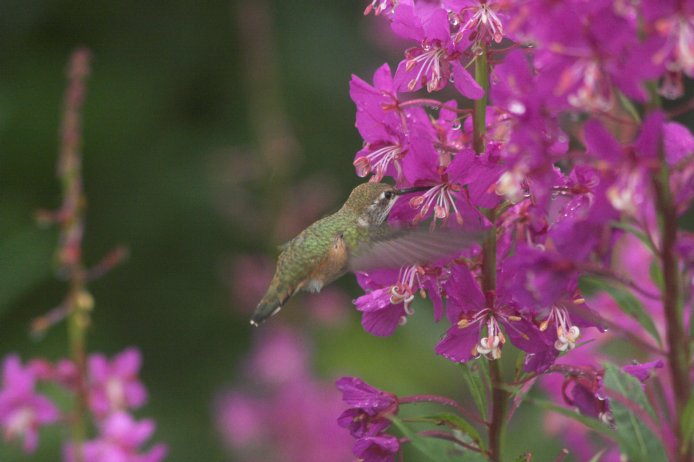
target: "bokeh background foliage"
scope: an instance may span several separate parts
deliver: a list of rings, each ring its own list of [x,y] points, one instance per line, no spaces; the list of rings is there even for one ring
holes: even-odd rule
[[[118,242],[131,249],[128,262],[91,286],[96,303],[89,340],[90,350],[114,354],[129,345],[139,346],[145,359],[141,375],[150,392],[149,403],[136,414],[154,417],[158,426],[154,440],[167,442],[171,461],[231,460],[214,427],[214,396],[227,384],[232,384],[252,338],[242,294],[234,291],[231,264],[239,255],[272,251],[301,225],[332,210],[357,182],[350,162],[360,145],[347,85],[352,72],[366,78],[384,61],[397,62],[398,49],[378,40],[380,25],[361,16],[363,3],[319,0],[223,2],[158,1],[132,2],[3,0],[0,4],[0,356],[18,350],[23,357],[44,356],[52,360],[66,355],[67,341],[63,324],[53,329],[38,342],[28,336],[29,322],[57,304],[65,290],[50,268],[57,231],[38,229],[32,215],[37,209],[57,207],[59,190],[55,169],[65,64],[70,53],[78,45],[88,46],[94,55],[84,116],[84,176],[88,201],[85,258],[93,263]],[[307,298],[298,298],[286,311],[314,338],[316,369],[328,379],[347,372],[399,394],[426,392],[461,397],[464,385],[457,367],[430,353],[435,340],[444,328],[416,318],[389,339],[375,339],[361,330],[356,313],[348,310],[349,322],[329,328],[318,328],[300,308]],[[523,409],[509,432],[509,453],[533,452],[534,460],[549,460],[558,454],[560,444],[531,438],[543,427],[538,413]],[[0,442],[0,460],[57,460],[63,430],[55,427],[43,431],[39,451],[30,457]],[[352,276],[339,283],[352,298],[357,292]]]

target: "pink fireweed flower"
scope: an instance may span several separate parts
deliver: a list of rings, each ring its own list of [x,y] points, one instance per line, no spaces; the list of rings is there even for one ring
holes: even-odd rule
[[[140,352],[135,348],[128,348],[110,361],[103,354],[94,354],[89,357],[88,363],[89,385],[89,406],[97,417],[103,417],[115,411],[139,407],[144,404],[147,398],[147,392],[144,386],[138,379],[138,375],[142,360]]]
[[[565,308],[557,306],[553,306],[550,310],[549,316],[540,325],[540,330],[544,331],[548,328],[549,324],[553,322],[556,330],[557,338],[553,346],[561,352],[575,348],[577,340],[580,334],[580,328],[572,323],[569,314]]]
[[[665,144],[666,129],[663,112],[654,111],[645,118],[638,136],[630,143],[624,146],[609,133],[601,123],[591,119],[585,124],[584,133],[587,153],[596,159],[597,163],[603,165],[603,184],[607,185],[606,197],[615,209],[649,222],[653,213],[653,195],[650,185],[651,179],[660,167],[659,153],[662,146],[671,146],[675,155],[677,142]],[[670,130],[671,135],[680,140],[685,139]]]
[[[358,176],[365,177],[370,173],[374,173],[370,181],[380,182],[385,175],[390,165],[393,164],[399,168],[399,162],[406,153],[406,149],[399,143],[390,144],[380,143],[366,143],[363,149],[359,151],[356,158],[353,163]]]
[[[560,16],[562,27],[535,27],[538,44],[537,63],[542,75],[542,84],[557,96],[563,96],[570,105],[581,110],[604,112],[613,108],[616,101],[616,89],[639,102],[649,98],[643,84],[659,75],[659,67],[650,60],[653,44],[639,41],[636,22],[631,18],[619,16],[613,7],[612,2],[576,2],[562,2],[552,13],[558,21]]]
[[[391,269],[374,270],[367,273],[357,273],[357,280],[360,286],[368,292],[358,298],[353,302],[362,314],[362,324],[365,330],[373,335],[382,336],[387,336],[392,334],[398,326],[404,325],[407,321],[407,317],[415,314],[411,305],[417,293],[423,298],[428,296],[432,301],[435,321],[439,320],[443,313],[443,306],[441,282],[447,277],[446,269],[436,266],[428,266],[412,265],[400,268],[397,272]]]
[[[245,448],[249,448],[260,443],[263,438],[263,427],[270,414],[268,404],[265,400],[248,396],[242,392],[234,390],[219,399],[217,406],[217,425],[231,449],[239,450]]]
[[[336,424],[335,417],[344,408],[339,396],[332,385],[313,377],[310,368],[310,350],[303,335],[286,327],[274,328],[260,336],[254,343],[252,355],[243,371],[245,386],[237,386],[221,394],[215,404],[218,430],[229,448],[234,460],[253,462],[261,460],[281,460],[287,462],[341,462],[349,460],[351,438]],[[290,363],[286,368],[282,364],[285,359]],[[274,358],[275,371],[271,370]]]
[[[420,3],[416,4],[402,4],[397,7],[391,23],[392,30],[400,36],[418,41],[419,45],[406,50],[404,59],[398,66],[394,80],[400,92],[414,92],[425,86],[428,92],[438,91],[446,87],[451,79],[455,87],[462,95],[472,99],[479,99],[484,95],[484,91],[460,62],[461,54],[457,49],[450,33],[448,12],[442,8]]]
[[[41,426],[56,422],[59,417],[59,412],[55,405],[47,398],[34,392],[37,377],[35,372],[31,366],[23,367],[18,355],[11,355],[5,358],[3,365],[3,374],[2,389],[0,389],[0,426],[3,432],[5,440],[9,440],[23,438],[23,449],[28,452],[33,452],[38,444],[38,431]]]
[[[412,198],[409,202],[411,206],[419,211],[413,222],[417,223],[425,219],[425,218],[433,208],[434,223],[438,220],[446,221],[453,214],[457,223],[462,225],[464,220],[456,204],[455,196],[463,189],[459,183],[445,183],[436,185],[426,191],[423,195]]]
[[[364,146],[356,155],[353,164],[359,177],[364,177],[371,173],[373,174],[372,181],[379,181],[386,175],[401,177],[400,161],[408,153],[410,142],[414,138],[431,136],[430,131],[431,124],[424,110],[420,107],[401,108],[394,82],[388,64],[384,64],[374,73],[372,85],[353,75],[350,84],[350,96],[357,108],[356,126],[364,141]]]
[[[83,460],[91,462],[159,462],[166,456],[167,450],[165,444],[157,444],[147,451],[143,453],[140,447],[151,437],[155,429],[154,421],[147,419],[137,422],[125,412],[117,411],[112,414],[103,421],[100,427],[100,437],[83,443]],[[73,446],[68,444],[65,448],[65,458],[67,462],[74,462],[76,459]]]
[[[289,328],[281,326],[271,326],[271,328],[259,333],[258,337],[254,341],[254,352],[248,364],[248,375],[267,385],[281,385],[310,375],[310,354],[308,346],[297,332]]]
[[[547,345],[538,328],[521,314],[507,294],[502,289],[495,295],[490,293],[485,296],[469,270],[459,265],[452,269],[451,276],[445,286],[449,299],[447,314],[452,325],[434,350],[451,361],[462,362],[484,355],[491,359],[499,359],[507,335],[515,346],[529,353],[538,353],[547,349]],[[483,328],[486,328],[486,334],[482,335]]]
[[[367,273],[357,274],[358,283],[369,292],[353,301],[358,310],[362,312],[362,324],[367,332],[379,336],[387,336],[392,334],[397,327],[405,324],[408,316],[412,315],[414,312],[410,306],[418,289],[419,280],[417,266],[400,268],[393,284],[394,270],[378,270]]]
[[[405,307],[404,303],[392,304],[391,301],[391,287],[380,288],[370,291],[353,301],[359,311],[362,312],[362,325],[367,332],[377,336],[388,336],[392,334],[398,326],[403,325],[407,318],[408,313]]]
[[[656,37],[660,38],[659,48],[652,57],[653,63],[664,65],[665,71],[664,79],[659,92],[667,98],[674,99],[682,96],[684,92],[683,73],[690,77],[694,77],[694,2],[690,1],[658,0],[650,0],[642,2],[647,29],[652,29]]]
[[[478,42],[488,43],[492,41],[500,43],[504,36],[504,27],[498,12],[500,6],[503,2],[482,0],[444,0],[444,6],[452,10],[450,15],[452,26],[458,26],[458,30],[454,36],[454,42],[461,42],[466,36],[470,42]]]
[[[431,145],[422,146],[418,143],[413,145],[412,155],[403,162],[403,173],[409,184],[416,185],[430,185],[429,189],[422,194],[411,198],[409,202],[410,208],[417,213],[411,218],[414,223],[418,223],[433,215],[432,228],[439,220],[444,224],[449,223],[451,217],[458,226],[466,222],[476,227],[482,226],[488,222],[475,206],[494,206],[499,199],[493,192],[493,187],[500,173],[499,167],[478,158],[470,148],[458,152],[452,159],[440,156]],[[394,209],[393,215],[397,216],[400,210]]]

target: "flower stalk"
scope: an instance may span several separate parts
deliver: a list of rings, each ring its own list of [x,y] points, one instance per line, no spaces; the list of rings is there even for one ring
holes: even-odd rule
[[[59,272],[69,280],[69,290],[65,303],[68,314],[68,330],[70,354],[77,369],[77,387],[71,424],[71,431],[76,462],[84,461],[82,446],[86,437],[85,418],[87,407],[86,368],[86,331],[89,324],[89,314],[93,305],[92,299],[86,288],[86,273],[82,258],[82,241],[86,201],[84,196],[81,171],[82,167],[81,149],[82,131],[82,109],[86,92],[85,83],[90,71],[89,62],[91,57],[87,49],[79,49],[72,53],[67,72],[69,81],[65,95],[63,116],[61,130],[61,149],[58,164],[58,172],[62,185],[63,202],[60,213],[60,242],[57,254]]]
[[[490,368],[492,413],[488,431],[489,443],[489,461],[496,462],[502,460],[502,441],[505,423],[507,395],[504,386],[499,361],[491,360],[489,364]],[[480,156],[485,150],[486,112],[489,88],[489,72],[486,45],[480,44],[481,48],[475,62],[475,80],[485,91],[484,97],[474,102],[473,125],[473,145],[476,153]],[[482,287],[489,305],[493,306],[496,287],[497,258],[496,213],[492,210],[489,217],[492,225],[483,243]]]
[[[661,149],[661,169],[659,173],[653,180],[657,208],[659,216],[661,233],[660,254],[663,276],[662,301],[666,321],[667,355],[674,394],[676,407],[680,412],[684,410],[689,398],[690,391],[689,370],[689,340],[683,326],[682,306],[679,267],[675,246],[677,235],[677,214],[671,193],[668,167]],[[678,419],[675,424],[675,428],[679,443],[679,452],[680,460],[684,461],[691,460],[692,452],[692,443],[684,440]]]
[[[484,139],[486,128],[486,110],[488,101],[489,81],[489,71],[487,53],[487,49],[485,45],[481,43],[479,45],[480,49],[475,60],[475,80],[484,90],[484,96],[474,101],[473,120],[473,146],[475,151],[478,155],[484,152],[485,148],[485,143]]]

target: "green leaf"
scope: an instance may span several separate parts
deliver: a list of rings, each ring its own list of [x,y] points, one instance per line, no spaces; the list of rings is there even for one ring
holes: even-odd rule
[[[395,416],[389,416],[392,422],[421,454],[425,456],[429,460],[433,462],[481,462],[485,460],[480,453],[466,450],[452,442],[442,439],[423,436],[416,433]]]
[[[438,425],[445,425],[454,428],[467,435],[480,447],[484,448],[483,440],[477,429],[470,423],[459,415],[450,413],[442,413],[428,416],[417,419],[420,420],[429,421]]]
[[[606,291],[621,308],[623,312],[636,320],[657,342],[659,346],[662,346],[662,342],[654,323],[650,316],[646,312],[641,302],[629,291],[623,288],[619,288],[612,285],[603,279],[593,276],[583,275],[580,280],[580,284],[581,290],[587,293],[593,293],[597,291]]]
[[[563,407],[546,400],[526,397],[526,401],[539,407],[547,410],[561,414],[582,424],[594,431],[610,438],[614,439],[615,435],[613,431],[603,423],[595,419],[583,415],[574,410]]]
[[[684,409],[681,416],[681,425],[683,441],[688,441],[694,439],[694,392],[692,392]]]
[[[484,372],[479,369],[477,371],[473,371],[471,366],[464,362],[461,366],[463,372],[463,376],[469,389],[476,406],[483,420],[487,421],[487,404],[485,387],[481,375]],[[477,360],[478,364],[484,363],[486,364],[484,360]]]
[[[620,91],[617,91],[616,93],[621,106],[633,119],[635,121],[641,123],[641,118],[637,109],[632,100]]]
[[[620,449],[632,462],[645,461],[668,460],[657,435],[652,432],[639,416],[634,413],[631,409],[615,399],[611,399],[610,404],[616,427]],[[611,390],[621,395],[644,410],[655,420],[655,414],[643,391],[641,382],[634,377],[624,372],[617,366],[607,363],[605,367],[604,385],[607,390]]]
[[[664,288],[664,280],[661,266],[659,265],[657,260],[653,259],[650,265],[649,270],[649,274],[651,279],[661,292]]]
[[[653,242],[644,231],[638,229],[632,225],[627,223],[612,221],[611,226],[615,228],[621,229],[633,235],[639,239],[653,255],[657,255],[657,250],[653,246]]]

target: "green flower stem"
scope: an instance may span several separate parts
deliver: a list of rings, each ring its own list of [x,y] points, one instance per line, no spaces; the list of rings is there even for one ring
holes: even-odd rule
[[[500,369],[500,364],[499,360],[494,360],[489,363],[490,369],[490,375],[492,383],[492,410],[491,423],[489,429],[489,448],[490,456],[489,460],[492,462],[500,462],[504,460],[502,454],[502,446],[505,429],[506,407],[508,396],[504,388],[504,384]]]
[[[491,393],[492,413],[488,431],[489,447],[489,460],[493,462],[499,462],[503,460],[502,449],[502,443],[505,426],[506,410],[508,398],[501,372],[499,361],[489,361],[491,384]],[[475,151],[480,154],[485,151],[486,114],[489,86],[489,71],[486,45],[480,44],[480,52],[475,61],[475,80],[484,90],[484,97],[474,102],[473,123],[473,142]],[[497,214],[492,210],[489,217],[492,226],[483,244],[483,278],[482,283],[488,302],[493,304],[496,287],[496,255],[497,251],[496,232],[496,222]]]
[[[508,394],[505,390],[505,384],[501,373],[499,360],[491,360],[489,364],[491,384],[491,395],[492,411],[488,434],[489,440],[489,460],[493,462],[499,462],[503,460],[502,453],[502,447],[503,435],[505,430]],[[494,224],[483,244],[483,288],[486,294],[494,294],[496,289],[496,214],[492,212],[489,218]],[[493,297],[487,299],[494,303]]]
[[[666,320],[667,332],[667,355],[675,397],[676,409],[680,412],[684,410],[689,398],[691,385],[689,378],[689,340],[683,325],[682,306],[682,295],[680,283],[679,263],[675,248],[678,224],[677,215],[670,188],[669,171],[667,164],[661,151],[661,170],[659,175],[654,176],[653,182],[661,230],[660,253],[664,284],[662,292],[662,302]],[[675,428],[679,443],[679,456],[681,461],[692,461],[692,441],[684,441],[678,418]]]
[[[489,72],[487,54],[487,48],[483,45],[479,45],[481,49],[480,53],[475,60],[475,80],[484,90],[484,96],[480,99],[474,101],[473,120],[473,143],[475,151],[479,154],[483,153],[485,149],[486,113],[486,109],[488,100],[489,80]]]
[[[86,89],[86,80],[90,70],[89,65],[90,57],[87,49],[78,49],[72,54],[67,71],[69,82],[65,93],[61,132],[61,148],[58,163],[58,175],[61,179],[63,200],[60,212],[60,232],[59,245],[56,257],[60,272],[71,282],[65,304],[68,311],[68,330],[70,355],[78,370],[77,387],[71,424],[71,433],[75,462],[84,462],[83,443],[86,437],[85,417],[87,406],[86,371],[86,331],[89,324],[89,313],[92,309],[93,301],[86,289],[86,274],[82,260],[82,239],[84,227],[85,198],[83,193],[81,148],[82,132],[82,110]]]

